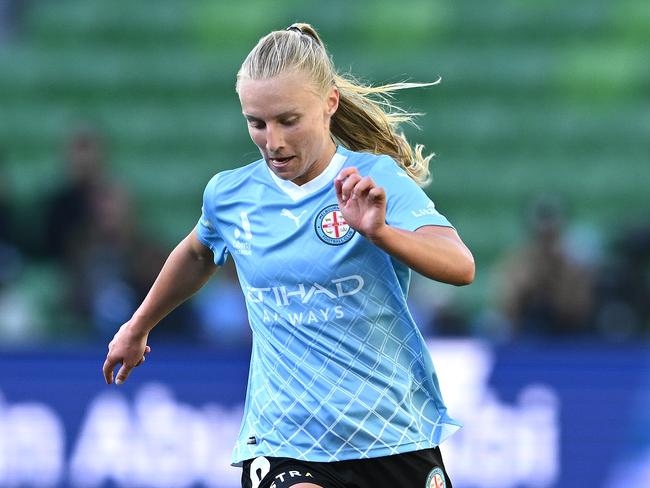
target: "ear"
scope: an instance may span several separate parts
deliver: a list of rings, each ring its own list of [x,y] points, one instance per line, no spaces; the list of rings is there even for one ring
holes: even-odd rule
[[[326,111],[328,116],[330,117],[334,115],[338,108],[340,96],[340,92],[336,86],[332,86],[326,98]]]

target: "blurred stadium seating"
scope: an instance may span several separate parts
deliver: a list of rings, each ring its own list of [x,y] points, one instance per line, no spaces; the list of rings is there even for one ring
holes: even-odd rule
[[[0,147],[5,151],[16,199],[26,206],[60,175],[58,161],[65,136],[78,120],[94,120],[110,138],[112,172],[132,188],[144,226],[170,246],[189,230],[198,214],[202,187],[214,172],[256,159],[255,147],[249,142],[234,90],[234,76],[243,57],[261,34],[300,18],[318,25],[340,69],[349,69],[371,83],[442,78],[441,86],[414,91],[399,98],[409,107],[427,113],[420,121],[422,133],[408,128],[406,133],[438,154],[433,164],[434,182],[429,189],[439,207],[456,224],[474,252],[478,265],[477,283],[461,293],[461,302],[474,309],[484,301],[489,287],[487,271],[504,249],[521,238],[523,208],[536,193],[554,191],[567,198],[572,217],[596,226],[611,235],[624,223],[647,217],[648,152],[650,67],[646,61],[648,8],[642,0],[559,3],[507,1],[485,8],[483,2],[464,0],[446,4],[428,1],[303,3],[295,2],[194,2],[191,7],[173,1],[109,3],[98,1],[31,1],[24,10],[17,35],[0,47]]]

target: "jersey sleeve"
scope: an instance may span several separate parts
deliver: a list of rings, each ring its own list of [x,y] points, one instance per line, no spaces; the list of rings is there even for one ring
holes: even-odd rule
[[[210,180],[204,191],[201,216],[198,221],[196,226],[196,230],[199,241],[211,249],[214,255],[214,263],[220,266],[224,264],[227,258],[228,252],[226,245],[217,228],[216,207],[217,200],[216,195],[217,184],[219,177],[219,173]]]
[[[384,188],[387,198],[386,222],[390,225],[407,230],[413,231],[423,226],[431,225],[449,227],[453,227],[447,218],[438,212],[433,202],[423,190],[407,174],[393,159],[387,156],[382,156],[377,161],[370,172],[371,176],[376,184]]]

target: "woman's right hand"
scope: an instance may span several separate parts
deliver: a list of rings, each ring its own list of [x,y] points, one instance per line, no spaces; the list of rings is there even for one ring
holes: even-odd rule
[[[115,383],[119,385],[127,379],[132,369],[142,364],[145,360],[146,355],[152,350],[147,344],[148,333],[137,333],[132,325],[130,321],[122,325],[108,346],[108,353],[103,368],[103,373],[107,384],[113,383],[113,377],[114,369],[118,364],[122,364],[117,375]]]

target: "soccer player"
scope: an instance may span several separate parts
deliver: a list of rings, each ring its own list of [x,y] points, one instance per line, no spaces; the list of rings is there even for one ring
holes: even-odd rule
[[[103,371],[107,383],[112,383],[114,366],[121,364],[115,383],[122,383],[150,351],[147,334],[171,310],[199,289],[230,255],[234,260],[246,300],[254,344],[242,428],[233,452],[233,464],[243,466],[242,485],[247,488],[451,487],[437,446],[460,426],[448,415],[427,348],[406,306],[410,268],[432,279],[461,286],[474,281],[474,260],[455,230],[418,185],[428,180],[428,157],[422,157],[422,146],[411,147],[397,127],[412,116],[391,106],[384,95],[413,84],[364,87],[336,73],[328,53],[315,30],[309,24],[295,24],[285,30],[272,32],[261,39],[245,60],[237,76],[237,90],[250,135],[263,158],[243,167],[217,174],[206,186],[201,216],[194,230],[173,250],[144,302],[111,341]]]

